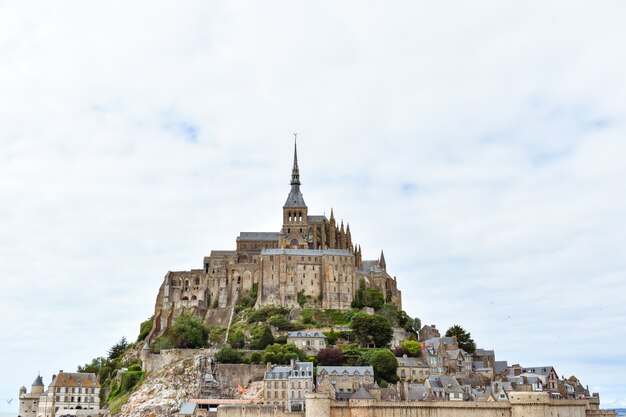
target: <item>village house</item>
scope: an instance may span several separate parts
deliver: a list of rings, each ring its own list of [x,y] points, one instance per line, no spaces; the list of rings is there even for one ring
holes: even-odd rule
[[[361,385],[368,386],[374,384],[374,372],[372,366],[317,366],[317,380],[319,385],[324,379],[328,379],[335,390],[337,399],[348,399]]]
[[[287,342],[289,344],[293,344],[297,347],[302,350],[308,355],[314,356],[321,350],[327,347],[327,338],[322,332],[318,332],[294,331],[288,333]]]
[[[43,417],[53,417],[68,414],[79,416],[91,417],[100,415],[99,402],[100,384],[96,377],[95,373],[68,373],[61,370],[58,375],[54,375],[47,391],[40,396],[37,415]]]
[[[446,349],[446,355],[444,359],[444,367],[447,375],[451,375],[468,376],[472,371],[472,357],[462,349]]]
[[[398,367],[396,373],[400,381],[407,382],[422,382],[430,376],[430,368],[422,358],[417,358],[407,357],[407,355],[403,355],[402,357],[395,357],[398,363]]]
[[[288,411],[292,412],[299,411],[304,411],[305,405],[305,395],[313,390],[314,386],[313,379],[313,362],[300,362],[292,360],[289,366],[280,366],[267,364],[266,372],[264,378],[264,390],[263,395],[266,402],[281,405]]]
[[[464,392],[454,377],[450,376],[437,376],[431,375],[425,382],[425,386],[431,391],[434,397],[438,400],[463,401],[464,397]]]

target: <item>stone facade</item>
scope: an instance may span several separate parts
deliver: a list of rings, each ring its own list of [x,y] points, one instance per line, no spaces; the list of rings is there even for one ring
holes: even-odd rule
[[[266,402],[276,405],[280,405],[290,412],[304,411],[306,394],[310,393],[314,389],[313,372],[313,362],[299,362],[292,360],[289,366],[273,366],[268,363],[266,372],[264,378],[263,396]]]
[[[39,400],[37,417],[53,417],[56,415],[62,415],[65,410],[70,414],[88,417],[96,416],[100,416],[99,401],[100,385],[94,373],[69,373],[60,371],[58,375],[54,376],[46,392],[42,393]]]
[[[300,178],[295,148],[290,191],[282,210],[282,228],[277,232],[241,232],[236,240],[236,250],[214,250],[203,261],[202,268],[188,271],[171,271],[166,274],[156,300],[153,329],[148,338],[149,341],[162,334],[176,317],[184,313],[191,313],[204,318],[205,322],[213,325],[226,326],[232,310],[240,297],[254,290],[257,294],[256,308],[267,306],[299,307],[303,302],[312,307],[328,309],[349,309],[359,286],[363,285],[380,290],[387,299],[402,308],[401,293],[397,287],[396,279],[388,274],[384,253],[376,260],[363,260],[360,245],[353,244],[350,226],[337,223],[332,208],[328,219],[325,215],[310,215],[300,191]]]

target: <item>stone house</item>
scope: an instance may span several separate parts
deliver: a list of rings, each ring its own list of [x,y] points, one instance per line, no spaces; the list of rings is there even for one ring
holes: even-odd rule
[[[424,386],[429,389],[437,400],[460,401],[464,401],[464,392],[454,377],[450,376],[437,376],[431,375],[425,382]]]
[[[437,326],[433,324],[431,325],[425,325],[420,329],[418,333],[419,341],[425,341],[429,339],[438,338],[442,337],[439,331],[436,327]]]
[[[304,351],[308,355],[315,355],[327,346],[327,337],[323,333],[319,332],[293,331],[288,333],[287,339],[287,343],[296,345],[300,349]]]
[[[100,415],[99,401],[100,385],[95,373],[68,373],[60,371],[58,375],[53,376],[52,380],[47,390],[40,397],[38,411],[37,415],[43,417],[55,417],[55,415],[63,415],[65,410],[70,414],[89,417]]]
[[[335,390],[337,399],[347,399],[361,386],[367,386],[375,384],[373,366],[317,366],[317,373],[318,383],[327,378],[333,386]]]
[[[472,357],[462,349],[446,349],[446,355],[444,359],[444,366],[447,375],[451,375],[468,376],[472,371]]]
[[[314,387],[313,376],[313,362],[300,362],[292,360],[290,365],[282,366],[272,365],[268,362],[264,378],[263,389],[263,396],[266,402],[281,405],[288,411],[293,412],[300,411],[304,411],[306,394],[312,392]]]
[[[537,376],[542,378],[544,385],[544,390],[554,393],[558,393],[558,383],[559,379],[558,375],[553,367],[549,366],[544,366],[542,367],[525,367],[521,369],[521,376]]]
[[[446,362],[449,358],[448,357],[447,350],[449,349],[454,350],[459,348],[455,337],[444,337],[442,338],[432,338],[421,342],[421,355],[430,368],[430,375],[445,375],[447,370],[446,366]]]
[[[400,381],[407,382],[422,382],[430,376],[430,368],[423,358],[415,358],[407,357],[407,355],[403,355],[403,357],[395,357],[398,363],[398,367],[396,373]]]
[[[432,392],[425,384],[411,383],[401,383],[398,385],[402,388],[398,391],[400,391],[402,398],[406,401],[432,401],[436,400]]]

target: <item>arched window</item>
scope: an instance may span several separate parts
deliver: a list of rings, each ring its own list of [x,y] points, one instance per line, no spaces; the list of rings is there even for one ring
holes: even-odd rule
[[[197,286],[201,285],[200,284],[200,279],[197,277],[196,276],[194,284]]]

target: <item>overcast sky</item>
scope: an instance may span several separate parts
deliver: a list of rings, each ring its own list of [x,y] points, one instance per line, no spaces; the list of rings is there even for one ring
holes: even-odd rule
[[[334,214],[350,224],[353,240],[362,245],[364,258],[374,259],[384,247],[389,272],[397,277],[407,313],[444,330],[456,322],[470,331],[480,347],[496,350],[496,359],[529,366],[553,365],[560,376],[575,375],[600,394],[603,406],[625,406],[626,243],[626,57],[625,4],[619,1],[501,2],[346,1],[54,2],[0,1],[0,324],[0,398],[17,398],[20,385],[30,386],[39,371],[48,385],[52,372],[76,370],[76,366],[102,354],[124,335],[134,341],[141,322],[152,315],[157,292],[166,271],[199,268],[211,249],[233,249],[239,231],[279,231],[282,205],[289,191],[293,132],[299,132],[299,160],[304,198],[311,214]],[[10,406],[2,399],[0,411],[17,411],[17,399]]]

